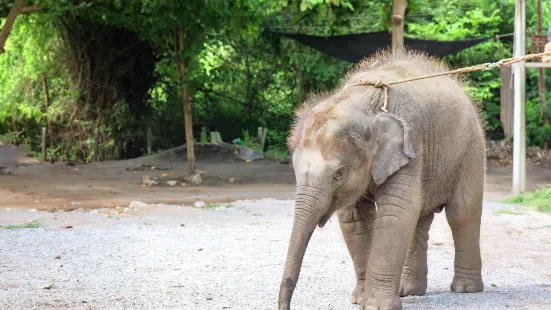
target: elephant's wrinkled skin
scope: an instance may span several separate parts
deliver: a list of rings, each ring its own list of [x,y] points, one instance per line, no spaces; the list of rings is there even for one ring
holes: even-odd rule
[[[455,273],[451,288],[452,292],[479,292],[483,290],[479,241],[485,162],[484,134],[476,107],[463,91],[460,82],[449,76],[440,77],[393,85],[389,89],[388,114],[381,112],[384,94],[382,89],[364,85],[344,87],[360,80],[381,80],[387,82],[426,75],[447,70],[442,65],[423,56],[409,52],[402,54],[383,53],[363,62],[346,77],[341,87],[329,94],[313,96],[297,112],[292,134],[289,138],[297,184],[295,216],[278,302],[279,309],[289,309],[292,295],[298,279],[303,257],[311,235],[316,226],[323,226],[333,213],[337,211],[342,232],[353,261],[358,284],[352,293],[352,302],[360,304],[363,309],[401,309],[400,296],[425,294],[427,286],[427,250],[428,232],[435,212],[440,212],[444,207],[448,222],[452,230],[455,247]]]

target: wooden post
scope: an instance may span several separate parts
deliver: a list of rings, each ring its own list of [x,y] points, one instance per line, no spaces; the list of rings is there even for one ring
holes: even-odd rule
[[[94,130],[94,160],[96,163],[99,159],[99,129],[96,127]]]
[[[47,81],[47,74],[43,72],[42,77],[44,96],[44,106],[46,118],[47,130],[49,135],[50,141],[50,148],[56,149],[55,143],[55,140],[53,128],[51,124],[51,120],[49,114],[49,104],[50,106],[49,97],[49,89]]]
[[[261,141],[261,148],[262,152],[264,152],[265,142],[268,130],[265,126],[265,128],[263,130]]]
[[[525,85],[526,81],[524,61],[513,65],[514,75],[514,140],[513,163],[513,186],[512,190],[514,195],[518,195],[525,191],[526,157],[526,127],[525,104]],[[517,0],[515,10],[514,37],[514,57],[520,57],[525,55],[526,47],[525,41],[526,23],[526,0]]]
[[[206,127],[202,127],[201,130],[200,142],[203,143],[208,143],[208,141]]]
[[[46,127],[42,127],[42,136],[41,149],[42,153],[41,155],[41,159],[44,163],[46,160]]]
[[[407,0],[393,0],[392,17],[391,16],[392,24],[392,49],[394,52],[403,50],[404,46],[404,22],[406,9],[408,4]]]
[[[147,130],[146,143],[147,151],[147,155],[151,155],[152,151],[152,143],[153,137],[151,127],[148,127]]]
[[[18,131],[16,123],[16,120],[14,116],[13,115],[12,113],[11,120],[12,126],[12,130],[15,134]]]
[[[548,120],[546,114],[546,106],[545,83],[545,75],[544,68],[538,68],[539,81],[539,86],[540,108],[540,118],[542,119],[544,126],[548,124]],[[542,5],[541,0],[537,0],[537,29],[538,35],[542,35],[543,28],[542,23]],[[537,52],[540,53],[544,51],[543,46],[540,46],[538,40],[538,45]],[[546,138],[544,142],[544,150],[548,150],[548,138]]]
[[[500,69],[502,82],[500,92],[501,109],[500,118],[505,137],[509,138],[513,138],[513,105],[513,100],[514,96],[513,91],[513,80],[511,66],[505,66]]]
[[[263,133],[263,127],[258,127],[257,130],[257,136],[259,143],[262,139]]]
[[[12,114],[11,116],[12,130],[13,134],[14,132],[14,139],[13,143],[17,146],[19,145],[19,135],[16,123],[16,120],[14,114]]]
[[[4,47],[8,37],[10,33],[14,23],[17,17],[21,12],[24,6],[24,0],[16,0],[12,6],[10,11],[2,28],[0,32],[0,55],[5,52]]]

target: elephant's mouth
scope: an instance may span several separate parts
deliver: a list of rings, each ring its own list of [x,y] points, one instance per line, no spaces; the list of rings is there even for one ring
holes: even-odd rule
[[[322,228],[323,227],[324,227],[327,222],[330,218],[331,217],[331,213],[329,213],[324,215],[319,219],[318,223],[318,227]]]

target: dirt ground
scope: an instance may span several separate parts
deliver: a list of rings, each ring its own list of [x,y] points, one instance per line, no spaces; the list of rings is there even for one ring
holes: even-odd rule
[[[0,145],[0,226],[34,221],[41,223],[38,229],[0,229],[0,309],[275,309],[280,278],[282,273],[293,217],[294,177],[291,165],[264,160],[247,163],[233,157],[231,149],[213,152],[208,146],[199,149],[198,168],[206,172],[205,184],[200,186],[169,186],[166,181],[181,180],[186,170],[182,148],[131,160],[86,164],[42,163],[25,156],[22,148]],[[449,292],[449,284],[453,276],[453,240],[444,216],[438,213],[431,228],[429,246],[429,287],[426,296],[402,298],[404,309],[551,309],[551,272],[548,255],[551,251],[551,216],[529,208],[496,203],[510,195],[511,168],[488,166],[481,238],[485,291],[477,294],[455,294]],[[293,301],[293,309],[360,309],[349,302],[355,279],[351,260],[341,235],[337,220],[333,217],[326,226],[313,234]],[[527,179],[528,190],[551,183],[551,169],[529,165]],[[190,206],[199,199],[208,203],[231,202],[228,206],[205,210]],[[159,178],[159,186],[142,186],[143,175]]]
[[[41,163],[32,158],[26,157],[23,148],[12,146],[0,146],[0,167],[4,167],[0,172],[0,207],[23,208],[52,211],[57,209],[70,210],[81,208],[100,208],[127,205],[130,201],[137,200],[149,203],[186,204],[201,200],[211,203],[267,197],[281,199],[293,198],[294,190],[294,176],[291,165],[280,164],[267,160],[260,160],[248,163],[235,157],[232,149],[221,152],[217,149],[213,153],[208,146],[203,148],[199,146],[197,168],[207,173],[204,183],[200,186],[182,186],[180,182],[175,186],[170,186],[165,183],[171,180],[181,180],[186,174],[185,149],[179,148],[153,155],[130,160],[68,165],[64,162],[48,163]],[[142,186],[143,176],[157,177],[160,183],[156,186]],[[234,183],[230,183],[231,178],[235,178]]]
[[[179,148],[149,156],[128,160],[68,165],[64,162],[42,163],[33,158],[26,157],[23,147],[0,145],[0,184],[0,207],[23,208],[52,211],[57,209],[70,210],[81,208],[99,208],[123,206],[134,200],[150,203],[187,204],[200,200],[210,203],[229,202],[241,199],[273,198],[278,199],[294,199],[294,176],[291,164],[281,164],[267,160],[259,160],[248,163],[236,158],[231,149],[215,150],[210,146],[199,147],[197,168],[207,173],[203,186],[182,186],[180,182],[175,186],[166,185],[166,181],[182,179],[186,173],[185,148]],[[487,171],[485,200],[499,201],[511,194],[512,168],[496,167],[489,164]],[[551,169],[538,166],[527,166],[527,190],[533,190],[537,187],[551,183]],[[158,177],[159,186],[142,186],[143,176]],[[231,178],[235,178],[234,183],[230,183]]]

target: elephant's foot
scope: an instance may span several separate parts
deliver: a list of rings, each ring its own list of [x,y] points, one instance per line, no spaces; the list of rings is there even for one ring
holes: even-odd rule
[[[472,293],[479,292],[483,291],[484,287],[484,285],[482,279],[471,279],[458,277],[456,276],[453,280],[450,286],[452,292],[459,293]]]
[[[392,297],[379,297],[375,296],[367,298],[366,295],[360,309],[365,310],[402,310],[402,304],[400,299],[398,296]]]
[[[352,294],[351,299],[351,303],[354,304],[361,304],[364,292],[364,284],[362,283],[358,283]]]
[[[399,294],[401,297],[414,295],[415,296],[421,296],[425,294],[427,289],[427,279],[426,275],[424,276],[402,275],[400,283]]]

